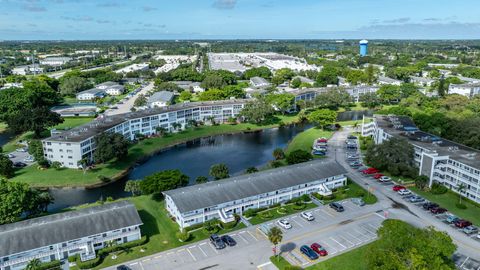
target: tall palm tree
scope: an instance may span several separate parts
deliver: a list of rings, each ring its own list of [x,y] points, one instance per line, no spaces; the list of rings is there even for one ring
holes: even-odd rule
[[[457,192],[458,190],[459,196],[459,204],[463,203],[462,202],[462,197],[461,193],[463,193],[464,192],[466,188],[465,184],[461,183],[456,187]]]
[[[25,269],[28,270],[36,270],[40,268],[41,262],[39,259],[34,259],[30,261],[27,265]]]
[[[278,255],[277,254],[276,252],[277,250],[277,245],[282,241],[283,237],[283,232],[277,227],[272,227],[268,232],[267,236],[268,236],[269,241],[275,246],[274,252],[274,256]]]

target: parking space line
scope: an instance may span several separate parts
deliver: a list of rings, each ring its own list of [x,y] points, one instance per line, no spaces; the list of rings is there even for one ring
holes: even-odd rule
[[[376,230],[377,231],[379,227],[375,227],[369,223],[365,224],[368,226],[369,226],[369,227],[374,229],[375,234],[376,234]]]
[[[137,263],[139,262],[135,262],[128,265],[132,266],[139,264]]]
[[[469,257],[466,257],[466,258],[462,264],[461,263],[460,268],[463,268],[463,266],[469,259]]]
[[[191,249],[187,249],[188,252],[194,261],[197,261],[195,256],[194,256],[190,250]]]
[[[355,236],[349,232],[344,232],[353,238],[359,241],[356,245],[358,245],[362,243],[364,241],[360,239]]]
[[[211,247],[209,248],[213,248],[211,249],[217,254],[219,254],[216,248],[213,247],[212,244],[207,245]]]
[[[321,209],[321,211],[332,217],[333,217],[335,216],[330,213],[326,211],[324,210],[326,209]]]
[[[255,239],[255,241],[259,241],[258,240],[250,231],[247,231],[247,232],[251,237]]]
[[[346,241],[348,246],[348,242],[349,243],[352,245],[347,248],[351,248],[355,246],[355,244],[347,239],[341,235],[337,235],[336,237],[340,238]]]
[[[199,244],[199,246],[198,246],[201,251],[206,258],[207,256],[206,252],[200,247],[204,244],[207,244],[205,243],[201,243],[203,244]]]
[[[348,248],[342,244],[332,237],[329,237],[329,239],[330,239],[338,244],[342,247],[344,248],[340,251],[346,250],[344,249]]]
[[[291,220],[301,227],[303,228],[305,226],[302,225],[293,218]]]
[[[240,232],[238,235],[247,245],[249,243],[241,234]]]
[[[162,257],[162,255],[161,255],[153,257],[156,259],[158,259]]]
[[[324,246],[328,252],[332,255],[337,253],[337,249],[332,246],[325,241],[324,240],[321,244],[323,245],[321,246]],[[334,249],[333,250],[333,251],[330,250]]]

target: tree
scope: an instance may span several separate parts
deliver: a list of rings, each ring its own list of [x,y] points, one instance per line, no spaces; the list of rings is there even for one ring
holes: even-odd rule
[[[82,77],[72,76],[73,77],[68,77],[62,80],[59,86],[60,90],[60,93],[65,96],[73,96],[77,93],[87,89],[91,88],[92,86],[88,79]]]
[[[439,81],[437,90],[438,94],[440,97],[444,97],[447,91],[447,89],[445,85],[445,78],[442,76]]]
[[[225,98],[225,94],[222,90],[218,89],[210,89],[208,90],[203,92],[199,94],[199,100],[203,101],[222,100]]]
[[[245,172],[248,174],[254,173],[260,171],[255,167],[248,167]]]
[[[207,89],[207,90],[210,89],[214,88],[219,89],[224,87],[225,85],[226,87],[226,83],[221,76],[213,74],[209,75],[207,75],[201,84],[201,87]]]
[[[192,98],[192,93],[188,91],[184,91],[180,93],[180,99],[183,101],[190,101]]]
[[[225,163],[221,163],[219,164],[215,164],[210,167],[209,174],[216,180],[227,178],[229,177],[229,170]]]
[[[370,93],[365,93],[361,95],[360,94],[359,101],[360,101],[362,106],[365,107],[369,107],[367,108],[373,109],[381,105],[381,100],[378,95],[374,92],[368,92]]]
[[[178,170],[165,170],[145,177],[140,183],[140,189],[143,194],[147,194],[160,193],[164,191],[173,189],[185,186],[189,183],[189,177],[183,174]]]
[[[43,145],[41,141],[39,140],[31,140],[28,144],[28,150],[29,154],[33,156],[37,161],[43,158],[44,158]]]
[[[419,188],[420,189],[424,189],[428,186],[429,178],[427,176],[423,175],[418,175],[420,176],[415,177],[415,186]]]
[[[287,81],[291,79],[296,75],[294,71],[288,68],[280,68],[282,69],[278,69],[275,73],[275,76],[280,78],[284,81]]]
[[[6,178],[10,178],[14,176],[15,172],[14,170],[13,163],[8,157],[3,154],[0,154],[0,175]]]
[[[283,93],[281,94],[270,94],[266,96],[267,101],[275,108],[280,111],[281,111],[283,115],[284,113],[293,108],[294,101],[295,97],[293,94],[287,93]]]
[[[245,104],[243,109],[241,110],[240,115],[244,117],[248,121],[252,123],[259,124],[265,121],[273,115],[274,111],[273,107],[268,103],[264,97],[259,97],[258,99],[250,101]]]
[[[244,74],[244,78],[248,80],[249,79],[253,77],[261,77],[267,79],[268,79],[273,75],[268,67],[263,67],[263,66],[261,67],[253,68],[246,70]]]
[[[195,181],[196,184],[200,184],[208,182],[208,178],[204,176],[198,176]]]
[[[283,237],[283,233],[278,227],[274,226],[268,231],[267,236],[269,240],[274,246],[274,256],[277,256],[277,252],[276,254],[277,249],[277,245],[282,241]]]
[[[349,69],[351,70],[348,70],[346,78],[347,82],[348,82],[354,85],[357,85],[361,83],[367,83],[369,79],[366,73],[361,70]]]
[[[463,198],[462,194],[466,189],[466,185],[462,183],[461,183],[457,185],[456,189],[459,194],[459,204],[462,204],[462,196]]]
[[[274,149],[273,154],[273,158],[274,156],[275,160],[280,160],[285,158],[285,154],[282,148],[278,148]]]
[[[346,108],[352,101],[352,99],[350,95],[345,89],[341,88],[332,88],[325,92],[323,92],[317,95],[315,99],[315,104],[320,107],[324,107],[329,108],[333,110],[337,110],[340,106]]]
[[[304,150],[299,149],[293,151],[288,154],[287,153],[286,159],[287,163],[291,165],[294,164],[305,162],[310,160],[313,158],[311,154],[308,152]]]
[[[141,107],[146,105],[147,103],[147,99],[145,95],[144,94],[140,94],[136,99],[134,102],[134,106],[137,107]]]
[[[366,73],[367,83],[369,84],[373,84],[377,79],[375,74],[375,70],[373,66],[374,65],[369,64],[367,68],[366,67],[365,75]]]
[[[172,127],[175,131],[181,128],[182,125],[179,123],[175,122],[171,124]]]
[[[100,134],[95,137],[95,141],[96,149],[94,153],[94,161],[97,163],[103,163],[115,158],[119,160],[127,156],[129,143],[123,135],[117,133],[109,132],[105,132]]]
[[[40,269],[41,263],[42,262],[38,259],[34,259],[30,261],[29,262],[26,267],[25,270],[36,270]]]
[[[89,166],[90,160],[87,158],[83,158],[77,162],[77,166],[81,166],[82,170],[83,170],[83,174],[85,174],[87,169],[88,169],[88,164]]]
[[[140,184],[141,180],[128,180],[125,185],[125,192],[129,192],[133,195],[131,196],[136,196],[140,194],[141,192]]]
[[[338,76],[339,74],[336,68],[332,66],[328,65],[329,66],[324,66],[324,68],[318,74],[316,78],[316,85],[322,87],[324,87],[328,85],[338,85]]]
[[[402,94],[400,90],[400,87],[395,85],[382,85],[378,91],[376,92],[379,96],[383,101],[383,102],[391,104],[392,103],[400,101]]]
[[[28,131],[34,131],[34,138],[40,138],[43,131],[47,130],[47,127],[51,127],[64,122],[63,118],[61,118],[59,114],[51,111],[48,107],[44,106],[40,106],[42,107],[27,108],[14,114],[9,117],[6,121],[9,127],[16,133],[20,133]]]
[[[157,84],[155,84],[155,89],[154,87],[155,92],[162,91],[177,92],[181,92],[184,90],[176,84],[172,82],[161,82]]]
[[[320,128],[324,128],[335,123],[337,116],[337,112],[327,109],[321,109],[314,111],[307,115],[307,118],[309,122],[316,123]]]
[[[298,78],[294,78],[290,83],[290,86],[293,88],[298,88],[300,87],[302,82],[301,82],[300,78],[296,77]]]

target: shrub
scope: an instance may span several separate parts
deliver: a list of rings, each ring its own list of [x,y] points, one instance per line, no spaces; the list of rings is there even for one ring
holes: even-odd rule
[[[301,196],[302,201],[306,202],[310,202],[311,200],[310,196],[306,194],[305,194]]]
[[[78,257],[78,255],[75,255],[68,257],[68,262],[72,263],[73,262],[77,261]]]
[[[176,237],[180,240],[178,241],[185,242],[189,240],[191,235],[190,234],[188,231],[184,230],[184,231],[177,232],[176,235]]]
[[[57,161],[53,161],[55,162],[52,162],[51,167],[57,170],[61,168],[62,166],[63,165],[59,162]]]
[[[220,222],[220,224],[221,228],[226,229],[232,229],[237,225],[237,221],[235,219],[235,221],[224,223],[225,222]]]
[[[288,164],[295,164],[305,162],[310,160],[313,158],[311,154],[308,152],[304,150],[299,149],[293,151],[286,156],[286,160]]]
[[[111,181],[111,179],[107,177],[102,175],[98,175],[97,178],[99,180],[102,182],[107,183]]]
[[[212,219],[212,220],[204,222],[203,225],[203,230],[208,233],[211,234],[218,232],[219,228],[220,229],[218,225],[219,224],[218,220],[214,219]]]
[[[279,207],[281,204],[280,203],[276,203],[271,205],[267,208],[271,208],[269,209]]]
[[[248,217],[252,217],[256,215],[257,211],[254,211],[256,210],[251,208],[249,209],[248,209],[245,211],[243,213],[244,216],[250,218]]]
[[[259,213],[260,217],[264,219],[272,218],[273,216],[273,214],[269,211],[266,211]]]
[[[102,261],[100,257],[97,257],[97,258],[90,260],[82,262],[79,259],[76,264],[80,269],[90,269],[95,267],[99,265]]]
[[[456,202],[456,207],[459,209],[463,209],[461,210],[467,209],[467,206],[465,204],[457,203]]]
[[[54,261],[43,263],[42,263],[35,269],[38,270],[45,270],[60,269],[61,262],[58,260],[54,260]]]
[[[441,184],[437,183],[433,183],[431,187],[431,193],[436,194],[443,194],[447,192],[448,190],[448,188]]]
[[[189,232],[203,227],[203,223],[197,223],[199,224],[195,224],[184,228],[184,231],[188,231]]]
[[[362,190],[357,190],[355,194],[357,197],[364,197],[365,196],[365,192]]]
[[[283,162],[276,160],[270,162],[270,166],[273,168],[277,168],[282,166],[284,165]]]
[[[306,206],[306,205],[302,203],[296,203],[291,207],[295,210],[301,210],[307,207]]]

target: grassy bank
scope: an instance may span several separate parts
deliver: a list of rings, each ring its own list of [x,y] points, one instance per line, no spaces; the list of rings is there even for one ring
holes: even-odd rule
[[[450,212],[458,216],[458,217],[466,219],[478,226],[480,226],[480,205],[473,202],[462,197],[462,204],[464,204],[468,207],[465,209],[459,209],[456,205],[459,201],[459,197],[455,192],[449,191],[444,194],[431,194],[433,193],[423,191],[415,187],[409,188],[414,192],[428,200],[437,203],[442,207],[446,208]]]
[[[332,136],[333,132],[324,130],[315,127],[304,131],[295,136],[292,140],[288,145],[286,151],[285,151],[287,154],[295,150],[301,149],[310,152],[312,148],[313,143],[315,139],[323,137],[329,138]]]
[[[264,125],[257,125],[246,123],[231,125],[201,126],[197,128],[185,130],[174,134],[169,134],[163,137],[157,137],[144,140],[130,147],[128,156],[124,159],[119,161],[114,160],[105,164],[98,165],[97,167],[84,173],[80,170],[63,168],[58,170],[54,169],[38,170],[35,165],[17,171],[13,180],[26,183],[38,187],[62,187],[85,186],[101,183],[99,176],[114,178],[121,176],[129,168],[142,158],[147,157],[164,148],[187,141],[199,138],[217,135],[259,130],[276,127],[282,123],[287,124],[295,122],[297,118],[294,114],[287,116],[278,116],[272,123]]]
[[[249,219],[249,222],[254,225],[255,225],[286,216],[296,213],[304,211],[317,207],[317,205],[311,202],[307,202],[309,203],[306,203],[304,208],[300,209],[295,209],[295,204],[291,204],[280,207],[281,206],[277,207],[259,212],[256,215]]]
[[[357,248],[353,250],[337,256],[311,266],[306,268],[306,270],[329,270],[333,269],[344,270],[364,270],[368,269],[365,258],[369,248],[373,244],[369,244]]]

